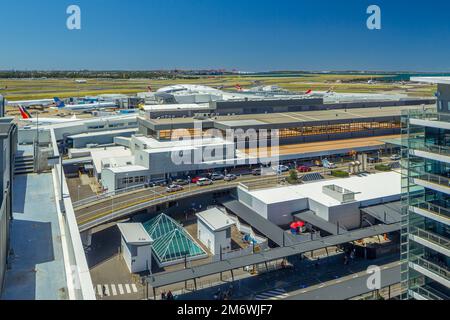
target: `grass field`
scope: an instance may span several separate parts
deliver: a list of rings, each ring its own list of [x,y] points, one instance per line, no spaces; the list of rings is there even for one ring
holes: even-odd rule
[[[262,85],[276,85],[289,90],[302,92],[310,89],[318,91],[326,91],[330,89],[336,92],[375,93],[405,93],[411,96],[432,96],[435,90],[434,86],[408,83],[404,85],[389,83],[368,84],[366,80],[378,78],[374,75],[359,75],[317,74],[305,74],[294,77],[229,76],[200,77],[196,79],[184,79],[164,80],[142,79],[124,80],[90,79],[86,84],[78,84],[72,79],[52,79],[0,80],[0,88],[8,87],[0,92],[9,100],[22,100],[52,98],[56,96],[63,98],[78,96],[83,96],[114,93],[131,94],[146,91],[149,85],[155,90],[164,86],[175,84],[201,84],[215,87],[224,86],[225,90],[229,89],[233,90],[237,82],[244,88],[254,87],[256,82]]]

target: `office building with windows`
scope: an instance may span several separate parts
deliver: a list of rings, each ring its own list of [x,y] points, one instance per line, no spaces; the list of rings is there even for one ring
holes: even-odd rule
[[[433,83],[437,85],[437,111],[429,109],[410,110],[404,111],[402,133],[403,155],[403,213],[401,254],[402,266],[402,283],[405,299],[428,300],[446,300],[450,298],[450,78],[412,78],[413,81]]]

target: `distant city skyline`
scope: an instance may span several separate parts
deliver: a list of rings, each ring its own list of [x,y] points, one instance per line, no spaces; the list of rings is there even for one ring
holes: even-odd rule
[[[450,3],[443,0],[429,0],[426,6],[405,0],[391,1],[383,0],[373,1],[347,0],[344,6],[341,2],[331,0],[303,1],[250,0],[238,2],[219,0],[154,0],[150,1],[132,0],[125,2],[117,0],[102,1],[98,0],[60,1],[4,0],[0,17],[5,28],[0,28],[0,34],[3,44],[0,54],[0,70],[93,70],[192,70],[219,69],[261,72],[289,70],[296,71],[331,71],[450,72],[450,43],[445,39],[450,39],[450,28],[447,17],[450,7]],[[81,30],[68,30],[66,24],[68,17],[66,10],[73,3],[81,8]],[[365,24],[369,16],[365,11],[374,3],[381,8],[381,30],[369,30]]]

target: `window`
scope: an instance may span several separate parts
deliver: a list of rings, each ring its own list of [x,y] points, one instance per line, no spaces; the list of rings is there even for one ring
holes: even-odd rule
[[[231,238],[231,228],[227,228],[229,229],[226,229],[226,238],[229,239]]]

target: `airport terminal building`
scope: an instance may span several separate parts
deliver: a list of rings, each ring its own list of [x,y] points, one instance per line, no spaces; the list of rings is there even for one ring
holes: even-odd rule
[[[411,109],[422,109],[433,107],[433,99],[415,99],[377,97],[361,98],[345,101],[326,101],[322,96],[258,96],[245,93],[236,96],[223,93],[221,97],[211,98],[209,102],[193,103],[197,101],[180,100],[180,96],[194,94],[178,88],[169,88],[163,93],[177,98],[166,100],[172,103],[146,105],[138,112],[136,133],[128,127],[106,132],[89,132],[66,135],[69,149],[69,155],[73,155],[72,163],[76,163],[77,153],[85,160],[89,157],[94,164],[94,173],[105,190],[113,191],[141,184],[148,181],[193,176],[208,170],[220,171],[264,163],[298,161],[310,161],[323,158],[342,157],[352,152],[376,153],[389,147],[399,148],[388,142],[400,138],[402,112]],[[217,90],[211,88],[212,92],[202,92],[208,90],[203,88],[201,94],[218,95]],[[108,157],[95,149],[110,151]],[[89,149],[87,141],[98,147]],[[57,138],[63,134],[62,129]],[[128,126],[132,120],[127,120]]]

